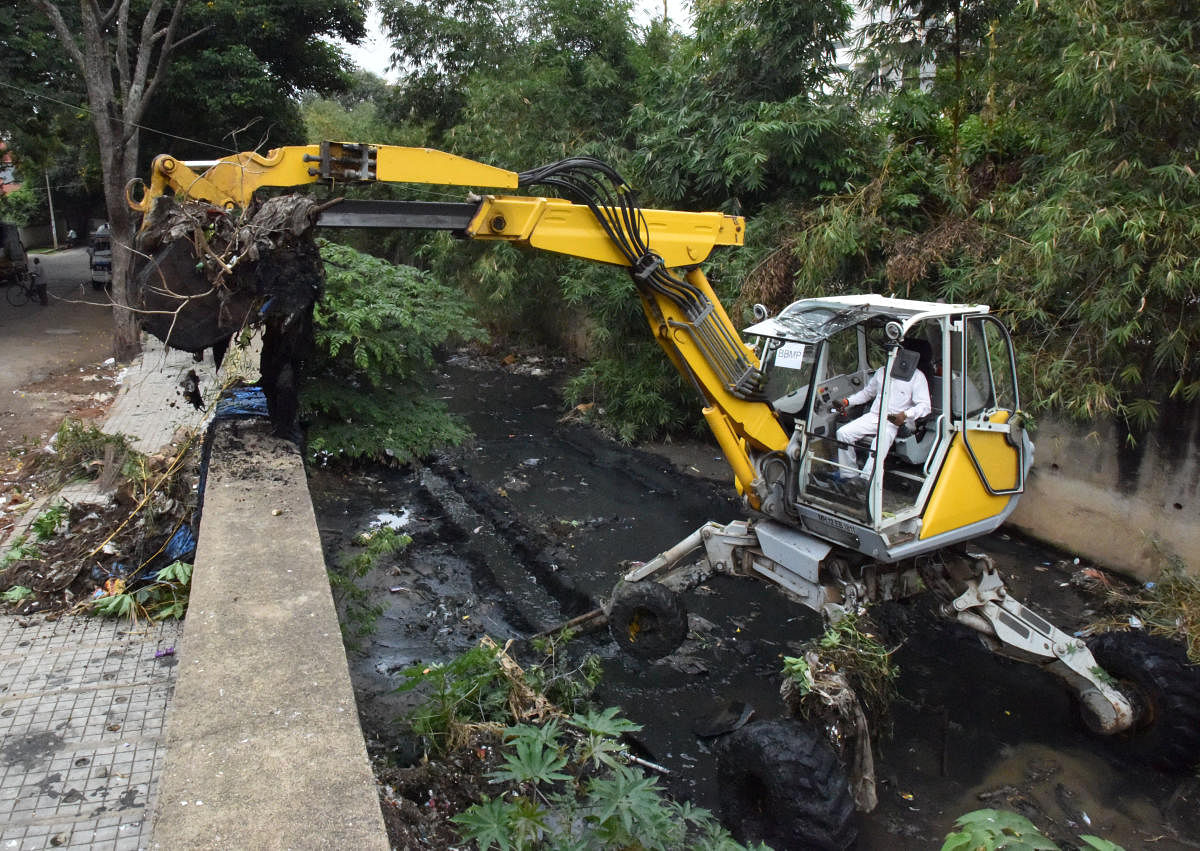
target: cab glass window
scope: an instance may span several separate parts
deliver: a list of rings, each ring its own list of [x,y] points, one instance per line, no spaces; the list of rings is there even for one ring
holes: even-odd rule
[[[859,343],[858,328],[853,326],[837,332],[827,340],[827,350],[826,375],[822,378],[830,378],[841,375],[857,373],[860,369],[859,360]]]
[[[808,386],[811,379],[816,345],[776,339],[765,339],[763,361],[763,372],[767,376],[766,394],[769,399],[777,399]]]

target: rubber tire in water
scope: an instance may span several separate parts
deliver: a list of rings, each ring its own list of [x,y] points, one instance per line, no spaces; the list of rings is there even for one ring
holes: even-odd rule
[[[776,849],[819,849],[823,851],[848,849],[857,838],[857,815],[846,775],[833,748],[818,728],[795,720],[753,722],[719,741],[715,748],[721,820],[737,840],[744,843],[763,842]]]
[[[28,301],[28,293],[20,283],[14,283],[6,287],[6,297],[9,304],[15,307],[19,307],[25,305]]]
[[[1200,666],[1189,664],[1184,646],[1165,638],[1137,632],[1108,632],[1089,639],[1088,645],[1100,666],[1118,681],[1118,687],[1134,701],[1138,717],[1133,729],[1109,738],[1120,755],[1170,771],[1189,771],[1200,762]]]
[[[646,660],[658,659],[673,653],[687,636],[688,624],[686,609],[680,595],[656,581],[645,580],[637,582],[619,582],[614,589],[609,615],[609,631],[622,652]]]

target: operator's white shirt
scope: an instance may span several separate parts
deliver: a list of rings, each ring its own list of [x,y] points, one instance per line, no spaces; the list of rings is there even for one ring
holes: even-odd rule
[[[931,401],[927,379],[921,371],[917,370],[909,380],[903,380],[893,377],[890,386],[887,410],[887,415],[904,412],[908,420],[919,418],[931,413]],[[880,406],[880,392],[884,376],[884,367],[880,367],[873,375],[866,387],[848,397],[848,402],[851,406],[862,404],[870,399],[874,399],[869,413],[878,417]]]
[[[874,374],[865,388],[847,398],[850,405],[864,404],[869,398],[874,400],[869,411],[837,429],[837,438],[841,445],[839,449],[839,463],[843,475],[848,475],[850,470],[858,469],[858,475],[865,480],[874,468],[873,454],[877,449],[886,458],[899,428],[885,418],[882,423],[883,432],[879,435],[880,421],[880,395],[884,374],[884,367],[880,367]],[[909,380],[891,379],[887,410],[888,415],[904,412],[908,421],[931,413],[931,404],[928,383],[923,373],[917,370]],[[857,465],[853,443],[866,436],[874,436],[870,454],[860,470]]]

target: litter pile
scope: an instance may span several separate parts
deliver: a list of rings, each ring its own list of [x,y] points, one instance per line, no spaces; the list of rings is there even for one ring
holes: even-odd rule
[[[135,616],[182,615],[181,598],[165,586],[181,586],[187,583],[158,576],[177,561],[190,562],[197,544],[192,530],[197,500],[197,450],[190,439],[161,454],[145,455],[129,448],[125,441],[75,420],[66,420],[56,436],[51,452],[30,454],[21,475],[27,492],[38,490],[57,494],[27,508],[28,526],[14,531],[0,557],[0,596],[22,614],[56,612],[85,607],[105,598],[119,602],[131,611],[113,612]],[[59,491],[65,480],[75,482]]]
[[[164,197],[156,204],[138,238],[137,251],[145,259],[135,273],[135,287],[142,328],[171,347],[198,354],[211,347],[218,365],[233,335],[251,326],[263,325],[264,339],[260,365],[263,388],[276,434],[291,439],[299,439],[297,384],[312,341],[312,308],[323,291],[324,269],[312,232],[319,205],[302,195],[285,195],[269,199],[238,213],[200,202],[180,203]]]

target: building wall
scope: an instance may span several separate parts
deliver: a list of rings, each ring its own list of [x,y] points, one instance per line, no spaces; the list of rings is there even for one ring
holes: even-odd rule
[[[1143,580],[1154,579],[1170,558],[1177,557],[1190,574],[1200,576],[1200,406],[1163,409],[1159,427],[1131,442],[1123,429],[1109,421],[1088,428],[1056,421],[1041,422],[1036,437],[1035,462],[1027,490],[1010,522],[1030,535],[1076,553],[1096,563]]]

